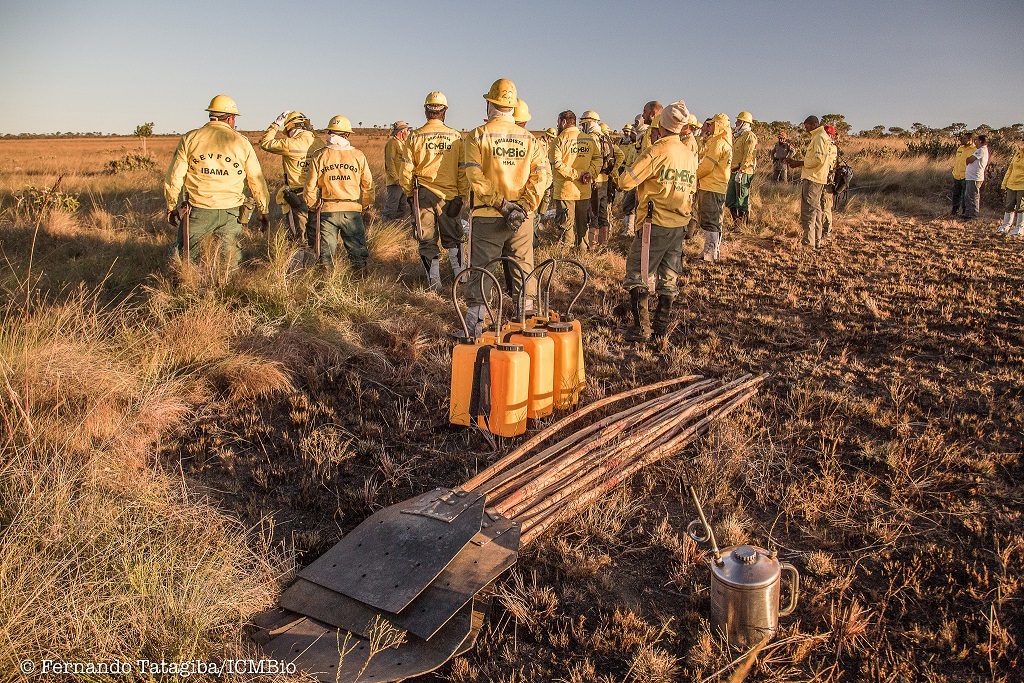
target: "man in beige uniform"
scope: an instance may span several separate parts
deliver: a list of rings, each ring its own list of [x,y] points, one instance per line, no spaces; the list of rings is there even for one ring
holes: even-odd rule
[[[268,226],[269,191],[254,149],[248,140],[234,130],[238,110],[234,101],[226,95],[217,95],[206,110],[209,114],[209,123],[184,135],[178,145],[165,178],[164,191],[169,223],[179,229],[174,252],[180,254],[184,248],[184,225],[178,205],[184,191],[188,225],[188,250],[192,260],[198,259],[201,240],[208,235],[214,235],[219,240],[219,250],[233,269],[241,261],[241,251],[237,243],[243,229],[240,220],[242,206],[245,202],[244,187],[248,185],[260,216],[261,227]]]
[[[366,267],[368,255],[363,212],[373,205],[375,198],[372,175],[364,153],[353,147],[348,139],[353,130],[347,117],[339,115],[331,119],[328,126],[327,144],[312,156],[303,198],[313,211],[319,210],[319,251],[321,264],[332,265],[340,236],[354,271],[362,271]]]
[[[630,294],[630,307],[634,323],[624,336],[632,341],[646,341],[652,332],[659,337],[666,336],[672,306],[678,291],[677,280],[682,267],[683,240],[691,215],[693,196],[696,188],[697,154],[679,136],[693,133],[688,122],[689,114],[683,101],[677,101],[662,110],[654,141],[618,179],[618,185],[621,190],[637,189],[638,209],[645,216],[650,203],[652,216],[648,252],[649,260],[647,273],[642,268],[644,245],[642,230],[638,225],[638,235],[634,237],[626,263],[626,275],[623,286]],[[652,329],[648,305],[648,280],[651,270],[657,273],[658,304]]]
[[[808,116],[803,123],[805,131],[813,133],[807,151],[802,160],[787,159],[789,167],[801,167],[801,210],[800,219],[803,232],[802,244],[816,250],[822,244],[824,222],[822,198],[829,171],[833,164],[836,152],[827,133],[816,116]]]
[[[406,194],[401,190],[400,179],[404,145],[410,131],[410,126],[404,121],[395,121],[392,127],[392,133],[385,144],[384,153],[384,164],[386,180],[386,193],[385,204],[382,216],[385,220],[398,220],[408,215],[409,209]]]
[[[512,118],[518,98],[515,85],[509,79],[498,79],[484,96],[487,103],[487,123],[472,130],[464,142],[464,168],[473,196],[473,224],[471,266],[481,267],[501,254],[506,246],[514,259],[529,273],[532,269],[532,221],[527,221],[528,215],[537,208],[543,191],[550,179],[550,171],[544,159],[540,141],[531,133],[517,126]],[[464,292],[468,308],[466,322],[471,334],[479,334],[486,314],[479,273],[473,273]],[[536,296],[536,280],[532,279],[527,289],[528,301]]]
[[[459,162],[462,155],[462,140],[460,132],[444,124],[448,107],[445,95],[436,91],[428,94],[424,104],[426,124],[411,133],[404,147],[400,177],[401,190],[411,199],[414,195],[414,179],[418,186],[419,222],[418,251],[428,279],[429,289],[441,291],[438,238],[448,252],[453,274],[457,276],[463,268],[462,240],[463,235],[459,217],[463,202],[457,188]]]
[[[559,224],[562,242],[571,243],[584,252],[588,249],[588,236],[592,189],[591,184],[601,169],[603,159],[597,141],[589,135],[583,133],[576,125],[576,115],[568,109],[559,115],[558,124],[559,136],[551,152],[550,161],[554,180],[553,195],[558,213],[556,220]]]
[[[305,239],[310,248],[315,248],[315,229],[307,227],[308,209],[301,196],[307,178],[310,154],[323,147],[323,143],[316,135],[308,118],[299,111],[285,111],[268,127],[258,145],[265,151],[282,157],[284,185],[275,198],[285,217],[292,237]],[[277,138],[278,131],[283,131],[285,137]]]

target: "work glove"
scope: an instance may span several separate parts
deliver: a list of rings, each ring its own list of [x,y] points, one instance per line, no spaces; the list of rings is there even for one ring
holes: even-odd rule
[[[585,171],[587,172],[582,173],[579,180],[583,184],[589,184],[594,180],[592,175],[589,171]]]
[[[259,224],[259,229],[261,233],[265,233],[268,230],[270,222],[268,213],[261,213],[258,220]]]
[[[180,221],[180,215],[177,209],[172,209],[167,212],[167,219],[168,224],[175,228],[179,227]]]
[[[287,117],[292,111],[283,111],[274,122],[274,125],[283,130],[284,124]]]
[[[527,213],[518,203],[503,200],[499,210],[502,215],[505,219],[508,227],[513,233],[517,232],[527,218]]]
[[[448,201],[445,207],[445,215],[450,218],[455,218],[459,216],[462,210],[464,203],[462,196],[457,196]]]

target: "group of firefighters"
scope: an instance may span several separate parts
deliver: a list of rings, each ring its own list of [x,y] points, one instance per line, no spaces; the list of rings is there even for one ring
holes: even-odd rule
[[[444,123],[449,104],[442,92],[430,92],[424,102],[425,125],[414,130],[401,120],[394,125],[384,150],[387,181],[384,218],[402,219],[408,212],[429,287],[441,289],[440,256],[444,248],[455,277],[468,267],[482,267],[499,257],[511,257],[527,274],[533,270],[536,232],[542,225],[554,225],[556,238],[583,250],[607,243],[614,193],[622,191],[623,233],[634,237],[627,257],[624,283],[633,322],[623,336],[636,342],[667,334],[686,239],[703,230],[703,261],[719,260],[724,208],[728,208],[737,225],[749,220],[750,189],[758,143],[749,111],[737,115],[735,132],[726,113],[700,122],[680,99],[665,106],[652,100],[616,143],[596,112],[563,111],[541,138],[525,129],[532,116],[512,81],[499,78],[485,95],[487,121],[465,136]],[[258,145],[283,159],[284,185],[275,197],[291,234],[303,240],[321,263],[331,265],[340,242],[356,272],[366,268],[368,254],[363,214],[376,201],[373,180],[365,154],[351,145],[352,124],[340,114],[329,121],[325,142],[315,134],[310,120],[299,112],[285,111],[268,127]],[[209,124],[183,135],[168,170],[164,187],[169,222],[178,228],[177,253],[194,259],[205,236],[214,235],[219,253],[234,267],[240,260],[238,237],[253,214],[264,228],[269,224],[270,193],[251,143],[234,129],[238,108],[231,98],[220,94],[208,105]],[[810,116],[803,125],[812,134],[808,150],[799,161],[783,133],[771,154],[775,180],[788,181],[789,169],[801,167],[803,243],[815,249],[828,238],[832,202],[826,188],[836,161],[835,133]],[[464,290],[469,332],[479,334],[487,316],[480,271],[473,271]],[[536,296],[536,277],[526,280],[522,312],[531,313]],[[652,322],[649,307],[651,275],[657,300]],[[471,249],[467,250],[466,226],[471,224]]]

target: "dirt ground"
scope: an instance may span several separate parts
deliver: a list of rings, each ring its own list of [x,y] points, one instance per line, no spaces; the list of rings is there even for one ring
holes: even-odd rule
[[[683,484],[694,483],[721,544],[770,545],[801,571],[800,603],[776,640],[761,653],[749,681],[1022,681],[1024,522],[1021,451],[1024,424],[1024,244],[993,236],[994,209],[972,225],[951,220],[930,185],[910,199],[862,193],[839,218],[833,242],[816,253],[798,246],[797,186],[772,187],[761,172],[757,180],[753,224],[740,232],[728,225],[720,264],[697,262],[700,237],[689,244],[671,334],[664,346],[629,345],[614,332],[625,321],[621,283],[628,239],[615,236],[608,250],[585,257],[593,279],[576,307],[586,332],[589,399],[684,372],[729,379],[745,372],[772,373],[758,397],[688,450],[636,477],[587,513],[543,535],[498,584],[487,624],[475,649],[422,680],[462,682],[593,681],[725,681],[734,657],[709,630],[708,569],[703,553],[684,533],[695,512]],[[260,333],[236,338],[233,348],[258,356],[274,349],[298,378],[291,390],[254,400],[213,399],[161,441],[159,463],[244,524],[264,528],[277,546],[308,564],[374,510],[438,485],[453,486],[496,457],[480,438],[447,424],[449,301],[424,291],[409,241],[370,248],[378,277],[359,293],[403,304],[403,319],[380,320],[360,308],[329,334],[269,312]],[[0,150],[24,144],[0,166],[12,185],[57,172],[63,154],[41,141],[4,142]],[[79,172],[122,154],[116,141],[88,139]],[[251,272],[232,293],[235,307],[252,307],[258,295]],[[159,211],[158,172],[140,183],[141,203]],[[149,141],[163,169],[176,141],[163,137]],[[578,280],[570,275],[556,290],[560,305]],[[280,165],[261,156],[271,182],[280,178]],[[563,252],[546,243],[541,255]],[[266,245],[253,237],[252,255]],[[857,169],[869,175],[870,157]]]

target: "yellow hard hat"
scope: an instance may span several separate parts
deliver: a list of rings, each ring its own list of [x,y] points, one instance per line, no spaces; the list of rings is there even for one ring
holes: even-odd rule
[[[521,99],[517,99],[517,102],[513,112],[513,118],[516,123],[525,123],[531,120],[532,117],[529,111],[527,103]]]
[[[549,128],[545,130],[545,134],[550,137],[552,138],[556,138],[558,134],[557,135],[557,131],[553,128]]]
[[[352,133],[353,131],[349,120],[346,116],[338,115],[331,119],[328,125],[327,130],[331,132],[343,132]]]
[[[288,114],[288,115],[285,119],[283,129],[287,131],[300,124],[309,120],[303,113],[295,111]]]
[[[518,99],[516,85],[509,79],[502,78],[495,81],[487,93],[483,95],[484,99],[498,106],[502,107],[515,108]]]
[[[433,91],[428,94],[425,99],[424,106],[434,105],[438,105],[446,107],[448,106],[447,100],[444,94],[438,91]]]
[[[210,104],[205,110],[212,113],[240,115],[234,100],[228,96],[222,94],[216,96],[211,100]]]
[[[607,133],[610,131],[610,127],[606,124],[601,122],[600,127],[602,132]]]
[[[687,126],[695,128],[700,128],[701,124],[698,118],[694,114],[690,113],[688,116],[686,123]]]
[[[633,128],[632,124],[625,124],[622,130],[625,131],[629,131],[633,129]]]
[[[601,120],[599,115],[596,111],[588,110],[584,111],[580,119],[580,122],[590,120],[599,121]]]
[[[737,120],[753,124],[753,118],[750,112],[742,111],[737,115]]]

